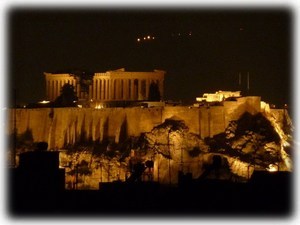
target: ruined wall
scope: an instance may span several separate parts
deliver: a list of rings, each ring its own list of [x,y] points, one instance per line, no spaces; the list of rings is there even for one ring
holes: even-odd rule
[[[33,133],[32,134],[34,141],[47,141],[49,144],[49,148],[62,148],[66,144],[73,144],[81,140],[92,141],[102,140],[107,137],[114,138],[116,142],[119,142],[119,137],[122,128],[128,136],[138,136],[143,132],[147,132],[151,131],[153,127],[161,123],[161,108],[141,109],[143,108],[107,108],[103,109],[79,108],[56,108],[52,109],[46,108],[41,108],[39,109],[19,109],[10,111],[7,127],[9,133],[13,133],[13,114],[16,110],[16,121],[17,133],[21,134],[28,130]]]
[[[66,144],[73,144],[81,140],[90,141],[100,141],[107,137],[114,138],[117,143],[119,140],[121,131],[129,136],[138,136],[144,132],[150,132],[152,128],[164,122],[165,119],[172,118],[183,120],[189,128],[189,132],[197,134],[203,138],[215,135],[224,131],[230,121],[237,119],[246,111],[254,114],[260,111],[260,97],[247,97],[241,98],[234,102],[224,102],[224,106],[199,107],[201,108],[179,106],[169,107],[165,107],[141,108],[137,107],[127,108],[105,108],[101,109],[83,108],[55,108],[23,109],[9,110],[7,122],[8,134],[13,133],[13,123],[14,113],[16,110],[16,125],[18,134],[23,134],[26,130],[31,132],[35,142],[44,141],[48,142],[50,148],[61,148]]]

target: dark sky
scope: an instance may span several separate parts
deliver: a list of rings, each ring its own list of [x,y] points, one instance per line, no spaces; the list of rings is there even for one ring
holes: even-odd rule
[[[249,10],[237,9],[216,9],[212,10],[200,8],[174,9],[141,8],[132,10],[128,9],[114,9],[104,8],[78,10],[72,9],[43,8],[35,9],[14,8],[8,14],[7,22],[9,69],[10,91],[16,87],[18,102],[34,102],[45,98],[45,83],[43,72],[50,72],[80,70],[90,72],[101,72],[121,68],[131,71],[151,71],[155,69],[162,69],[167,72],[165,80],[165,99],[180,100],[192,100],[206,92],[214,92],[218,90],[238,90],[238,73],[242,74],[242,80],[245,84],[247,71],[250,75],[250,95],[262,95],[262,100],[279,105],[290,101],[291,96],[290,83],[292,79],[292,40],[293,34],[292,12],[288,9],[275,10],[258,8]],[[137,38],[146,35],[156,36],[153,41],[143,42],[137,42]]]

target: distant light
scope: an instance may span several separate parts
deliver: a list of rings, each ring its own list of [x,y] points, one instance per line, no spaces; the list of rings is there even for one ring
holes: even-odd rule
[[[192,32],[189,32],[189,36],[193,35],[192,34]]]
[[[270,164],[268,167],[267,169],[266,167],[267,171],[272,172],[278,171],[278,167],[274,164]]]
[[[284,141],[283,146],[285,147],[289,147],[290,145],[288,142]]]
[[[40,101],[39,103],[44,104],[46,104],[50,102],[51,101],[42,100],[44,101]]]
[[[149,39],[152,37],[148,36],[146,37]]]
[[[178,33],[178,37],[179,36],[182,34]]]
[[[146,40],[146,37],[145,37],[142,39]]]
[[[104,108],[104,105],[100,104],[98,105],[97,106],[96,104],[95,109],[100,109]]]
[[[140,42],[140,38],[138,38],[137,41]]]
[[[82,108],[82,105],[78,105],[77,104],[78,108]]]
[[[152,37],[152,39],[155,39],[155,37]]]

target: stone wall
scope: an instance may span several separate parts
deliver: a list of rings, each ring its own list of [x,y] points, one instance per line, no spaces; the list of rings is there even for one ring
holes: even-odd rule
[[[85,140],[100,141],[107,137],[114,138],[117,143],[119,140],[121,131],[129,136],[138,136],[144,132],[150,132],[152,128],[164,122],[165,119],[172,118],[183,120],[188,127],[190,132],[200,135],[203,138],[215,135],[224,131],[229,121],[237,119],[246,111],[254,114],[260,112],[260,97],[246,97],[234,102],[224,102],[224,106],[198,107],[185,107],[181,106],[144,108],[135,107],[129,108],[105,108],[101,109],[83,108],[54,108],[24,109],[8,110],[8,117],[6,126],[8,135],[13,132],[13,124],[14,112],[16,112],[16,121],[17,133],[21,134],[26,131],[31,131],[35,142],[44,141],[49,142],[49,148],[61,148],[66,144],[73,144],[82,139]]]

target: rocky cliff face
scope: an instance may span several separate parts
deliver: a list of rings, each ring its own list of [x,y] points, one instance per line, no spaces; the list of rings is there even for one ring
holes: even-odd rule
[[[31,137],[34,142],[47,141],[50,149],[61,149],[68,145],[75,145],[81,142],[102,142],[106,139],[113,139],[118,144],[122,132],[125,130],[127,136],[131,136],[138,137],[141,133],[150,132],[152,128],[164,122],[165,120],[175,116],[181,120],[183,120],[191,133],[198,134],[201,138],[210,137],[223,132],[228,125],[230,121],[238,119],[242,113],[247,112],[254,114],[260,111],[260,97],[245,97],[236,101],[228,102],[223,106],[201,107],[172,106],[143,108],[137,107],[93,109],[95,108],[45,108],[23,109],[8,109],[6,131],[10,135],[14,133],[14,124],[16,124],[16,133],[19,139]]]
[[[40,125],[39,133],[34,134],[24,127],[19,127],[25,131],[17,136],[17,148],[18,152],[26,151],[34,148],[34,142],[39,141],[46,141],[35,137],[50,136],[51,132],[61,132],[60,136],[64,144],[60,154],[60,166],[66,168],[66,188],[93,189],[98,189],[100,181],[109,182],[118,180],[125,181],[134,173],[134,164],[144,163],[145,169],[141,179],[158,181],[167,184],[176,184],[178,180],[178,171],[191,174],[194,179],[224,179],[236,181],[245,181],[250,177],[254,169],[271,170],[291,170],[290,144],[292,140],[291,131],[291,124],[287,124],[283,121],[284,117],[274,116],[271,111],[253,114],[245,113],[236,120],[230,121],[225,131],[211,137],[203,138],[188,127],[193,123],[193,117],[189,118],[188,124],[180,117],[174,116],[165,119],[163,123],[156,121],[152,122],[151,115],[159,112],[152,110],[143,114],[141,119],[146,119],[144,131],[141,135],[133,135],[134,131],[128,129],[128,123],[138,119],[126,111],[116,110],[115,115],[105,111],[99,114],[93,111],[88,111],[79,118],[76,111],[63,122],[70,125],[69,132],[63,132],[57,127],[64,127],[65,124],[58,123],[58,117],[63,117],[65,112],[61,110],[60,114],[51,115],[51,110],[47,118],[43,117],[44,113],[37,110],[36,112],[40,118],[44,118]],[[105,126],[105,121],[113,119],[122,125],[118,128]],[[32,114],[24,114],[24,119],[30,123],[37,123],[40,121],[32,121],[27,117]],[[146,167],[147,160],[153,162],[153,167]],[[47,131],[46,126],[50,125],[51,130]],[[92,128],[87,130],[86,126]],[[140,126],[144,126],[142,122]]]

